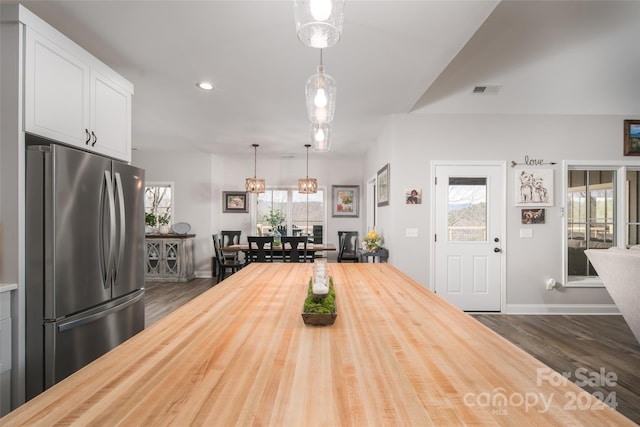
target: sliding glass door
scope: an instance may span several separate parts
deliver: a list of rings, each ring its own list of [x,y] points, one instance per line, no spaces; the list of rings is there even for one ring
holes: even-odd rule
[[[321,236],[326,228],[326,206],[325,191],[321,188],[314,194],[302,194],[293,188],[272,188],[257,196],[256,223],[256,231],[259,227],[263,233],[271,232],[271,226],[268,221],[270,213],[279,211],[285,219],[280,227],[285,231],[282,235],[299,235],[318,236],[319,231]]]

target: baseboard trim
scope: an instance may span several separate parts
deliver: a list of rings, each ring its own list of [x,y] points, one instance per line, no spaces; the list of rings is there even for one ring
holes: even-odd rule
[[[506,314],[523,314],[544,315],[620,315],[621,313],[615,304],[506,304]]]

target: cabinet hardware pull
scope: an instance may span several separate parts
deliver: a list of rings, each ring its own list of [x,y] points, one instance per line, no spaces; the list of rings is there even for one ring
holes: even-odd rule
[[[88,130],[89,129],[85,129],[86,136],[87,138],[85,142],[85,144],[87,144],[88,145],[91,139],[91,136]]]
[[[95,145],[97,141],[97,137],[93,130],[91,133],[91,134],[93,137],[93,141],[91,145],[92,147],[95,146]]]

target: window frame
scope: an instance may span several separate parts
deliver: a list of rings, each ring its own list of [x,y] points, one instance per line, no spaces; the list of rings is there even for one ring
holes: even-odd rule
[[[628,170],[640,170],[640,165],[637,161],[572,161],[564,160],[562,164],[562,199],[561,206],[562,228],[562,267],[564,282],[563,288],[605,287],[599,276],[586,276],[582,279],[569,281],[568,266],[568,208],[567,204],[569,175],[570,170],[608,170],[615,171],[616,176],[614,182],[614,194],[615,200],[614,207],[616,211],[615,218],[615,247],[626,248],[628,243],[628,235],[626,231],[628,224],[627,186],[626,179]]]
[[[292,193],[298,191],[298,186],[274,186],[265,188],[266,191],[287,191],[287,210],[285,213],[287,220],[287,228],[289,229],[291,225],[292,207],[291,203],[292,201]],[[253,208],[250,211],[251,233],[248,235],[255,235],[255,231],[258,223],[257,218],[257,212],[258,194],[250,194],[250,203]],[[327,187],[322,185],[317,188],[323,192],[323,241],[326,241],[327,235],[328,221],[327,214],[328,216],[327,195]]]
[[[148,181],[144,183],[143,201],[144,209],[145,213],[148,212],[148,207],[146,203],[146,189],[149,187],[169,187],[171,191],[170,205],[168,209],[170,213],[170,217],[169,224],[173,224],[176,213],[175,210],[175,187],[174,182],[168,181]]]

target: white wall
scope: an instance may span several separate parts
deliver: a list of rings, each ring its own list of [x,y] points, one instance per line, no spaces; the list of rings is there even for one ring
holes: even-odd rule
[[[196,234],[195,247],[195,269],[198,277],[210,276],[210,265],[213,249],[211,235],[225,229],[242,230],[242,242],[249,235],[256,235],[251,228],[250,214],[236,213],[222,213],[222,191],[244,191],[245,178],[253,176],[253,149],[249,146],[245,157],[238,156],[196,153],[133,151],[132,164],[146,169],[146,181],[169,181],[174,183],[174,222],[184,221],[192,225],[191,232]],[[364,188],[361,157],[338,156],[328,153],[309,153],[309,176],[317,178],[319,186],[325,189],[327,196],[327,241],[337,245],[337,230],[352,230],[363,231],[365,216],[363,210],[357,218],[331,218],[331,185],[360,185],[362,207]],[[301,153],[294,158],[267,157],[258,152],[257,176],[264,179],[268,187],[297,185],[297,179],[305,176],[306,160],[302,146]],[[250,198],[250,210],[253,206],[254,198]]]
[[[429,283],[430,238],[434,233],[430,230],[431,160],[492,160],[522,162],[525,156],[542,159],[546,162],[555,162],[555,198],[553,207],[546,209],[546,224],[534,226],[534,239],[519,239],[520,208],[514,207],[514,187],[513,168],[507,167],[507,233],[506,240],[507,304],[514,307],[519,305],[574,304],[612,304],[611,300],[604,288],[562,288],[558,291],[546,291],[544,281],[550,277],[562,281],[562,215],[561,161],[566,160],[631,160],[622,154],[623,129],[624,117],[612,116],[456,115],[410,114],[395,117],[365,159],[364,176],[371,176],[386,163],[390,162],[390,206],[378,208],[378,228],[383,234],[393,264],[427,287]],[[404,189],[415,187],[422,188],[423,205],[405,205],[404,200]],[[419,238],[405,238],[405,228],[419,228]]]

